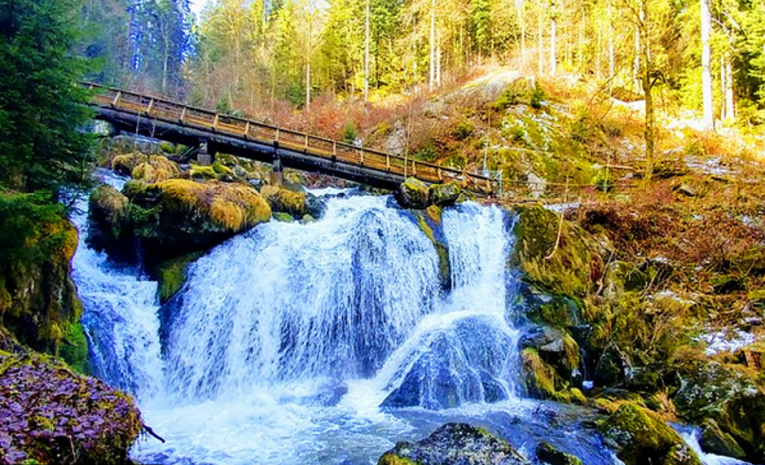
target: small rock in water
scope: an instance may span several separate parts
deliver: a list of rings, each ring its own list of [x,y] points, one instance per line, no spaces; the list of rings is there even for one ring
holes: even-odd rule
[[[541,442],[536,449],[536,455],[538,459],[547,464],[552,465],[582,465],[582,461],[578,458],[570,454],[558,450],[550,444],[546,442]]]
[[[377,465],[400,465],[417,463],[421,465],[457,465],[462,464],[483,465],[531,465],[531,462],[524,458],[508,443],[495,437],[483,429],[462,423],[449,423],[439,428],[427,438],[417,442],[399,442],[395,448],[380,457]]]

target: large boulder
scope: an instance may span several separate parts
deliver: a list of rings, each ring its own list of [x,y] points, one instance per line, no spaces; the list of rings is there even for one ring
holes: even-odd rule
[[[44,463],[106,465],[127,463],[129,448],[142,429],[141,417],[131,398],[96,379],[78,376],[61,363],[40,355],[12,355],[0,352],[0,463]]]
[[[449,423],[439,428],[427,438],[417,442],[399,442],[394,449],[385,453],[378,461],[378,465],[460,465],[464,464],[483,465],[531,465],[531,463],[516,452],[514,448],[504,441],[495,437],[483,429],[462,423]]]
[[[113,257],[121,260],[132,261],[133,256],[128,213],[129,199],[110,185],[102,185],[93,190],[89,200],[88,233],[87,243],[93,248],[100,251],[105,250]]]
[[[402,208],[409,209],[424,209],[428,207],[430,203],[430,194],[428,185],[416,178],[407,178],[394,193],[394,197]]]
[[[130,201],[130,219],[135,234],[142,239],[144,247],[157,259],[164,259],[212,247],[235,235],[270,219],[272,210],[255,189],[247,185],[215,182],[199,183],[190,180],[175,179],[148,185],[134,182],[126,184],[124,191]]]
[[[131,172],[131,178],[149,183],[154,183],[179,177],[181,172],[177,164],[163,156],[148,156],[146,160],[136,165]]]
[[[321,217],[326,207],[321,199],[313,195],[302,192],[293,191],[275,186],[267,185],[262,188],[260,193],[269,205],[272,211],[288,214],[294,218],[302,218],[306,215],[316,218]]]
[[[448,206],[453,205],[456,203],[462,192],[461,186],[456,182],[446,182],[448,183],[434,184],[429,187],[429,196],[431,204],[438,206]]]
[[[627,402],[620,407],[600,425],[599,429],[607,444],[615,449],[619,458],[627,465],[701,465],[702,463],[696,454],[684,441],[681,436],[653,412],[644,408],[633,402]]]
[[[452,408],[471,402],[494,402],[507,399],[510,395],[503,381],[508,349],[513,343],[512,338],[499,326],[494,318],[483,316],[467,316],[444,328],[437,328],[420,335],[421,340],[412,347],[416,353],[408,356],[406,360],[416,359],[406,373],[400,384],[383,402],[382,407],[412,407],[417,406],[432,410]]]
[[[542,442],[536,448],[535,453],[538,459],[545,464],[554,465],[582,465],[582,461],[578,458],[570,454],[558,450],[550,444],[546,442]]]

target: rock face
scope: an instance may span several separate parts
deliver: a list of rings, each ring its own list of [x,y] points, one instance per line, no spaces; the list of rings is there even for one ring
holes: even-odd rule
[[[408,178],[404,183],[399,186],[399,189],[394,192],[394,197],[402,208],[411,209],[426,209],[430,204],[430,193],[427,184],[415,178]]]
[[[449,423],[439,428],[427,438],[414,443],[406,442],[400,442],[392,450],[385,453],[378,461],[378,465],[460,465],[464,464],[479,465],[532,465],[529,461],[520,456],[508,443],[493,436],[484,430],[464,423]]]
[[[59,355],[78,370],[83,370],[87,352],[87,343],[79,321],[82,309],[70,276],[70,263],[76,248],[78,239],[76,229],[61,213],[58,206],[38,205],[26,195],[0,192],[0,288],[0,323],[13,338],[7,338],[3,345],[10,349],[18,343],[38,351]]]
[[[684,420],[698,424],[710,419],[715,421],[711,425],[708,421],[704,430],[707,434],[706,443],[710,451],[728,449],[731,454],[739,448],[745,453],[746,460],[757,463],[765,461],[765,395],[765,391],[744,372],[713,362],[699,365],[685,373],[685,382],[673,399],[679,413]]]
[[[662,465],[701,465],[702,463],[696,455],[677,433],[653,412],[643,408],[632,402],[628,402],[620,407],[600,425],[599,429],[609,445],[616,449],[618,457],[628,465],[643,465],[647,464]]]
[[[39,355],[11,355],[0,352],[0,463],[52,463],[109,465],[126,463],[129,448],[142,429],[140,414],[128,396],[112,389],[99,380],[77,376],[61,363]]]
[[[129,183],[125,186],[124,192],[130,200],[130,219],[135,234],[142,239],[146,249],[161,258],[167,258],[211,247],[235,235],[270,219],[271,210],[263,198],[251,186],[216,182],[200,183],[189,180],[175,179],[148,185]]]

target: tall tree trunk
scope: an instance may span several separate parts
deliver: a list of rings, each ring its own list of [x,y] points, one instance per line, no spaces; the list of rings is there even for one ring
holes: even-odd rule
[[[441,65],[442,65],[441,61],[442,57],[441,52],[441,37],[440,32],[437,36],[436,62],[436,86],[438,89],[441,85]]]
[[[369,93],[369,65],[370,31],[370,0],[366,0],[365,17],[365,55],[364,86],[364,98],[365,102],[368,101]]]
[[[734,83],[732,61],[729,53],[725,53],[724,65],[726,78],[724,91],[725,97],[726,118],[729,123],[735,123],[736,117],[735,113],[734,94]]]
[[[702,82],[703,104],[703,125],[706,130],[714,130],[713,97],[711,71],[711,49],[710,45],[711,17],[708,0],[701,0],[701,30],[702,52]]]
[[[537,33],[538,39],[538,72],[540,76],[544,73],[544,46],[543,29],[542,12],[540,7],[540,11],[538,13],[538,29]]]
[[[641,83],[642,81],[640,73],[640,57],[641,53],[640,38],[640,27],[637,27],[635,31],[635,55],[633,66],[633,74],[634,88],[637,90],[641,88]],[[641,10],[640,17],[640,22],[643,23],[643,14]]]
[[[650,38],[646,23],[647,19],[647,4],[648,0],[643,0],[640,15],[640,22],[645,35],[643,42],[643,59],[644,63],[642,77],[642,85],[645,96],[645,129],[644,136],[646,145],[644,178],[645,182],[649,182],[652,176],[654,155],[655,135],[654,131],[655,121],[653,98],[652,92],[653,88],[651,55],[650,50]],[[638,68],[640,64],[638,58]]]
[[[524,0],[520,0],[520,5],[518,8],[518,12],[519,18],[521,46],[520,61],[522,71],[525,67],[525,31],[524,4]]]
[[[552,6],[553,9],[551,18],[550,39],[550,75],[555,77],[557,65],[556,46],[556,34],[557,26],[556,13],[554,9],[554,3]]]
[[[310,111],[311,91],[310,92],[311,86],[311,74],[310,55],[306,61],[306,92],[305,96],[306,100],[305,107],[307,111]]]
[[[435,82],[435,13],[435,0],[432,0],[431,7],[431,16],[429,50],[430,54],[429,73],[429,89],[433,90]]]

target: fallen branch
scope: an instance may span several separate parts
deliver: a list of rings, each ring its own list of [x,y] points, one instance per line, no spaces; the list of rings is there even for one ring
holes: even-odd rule
[[[142,424],[143,429],[150,435],[158,440],[163,443],[167,442],[166,441],[166,440],[154,432],[154,430],[150,427],[145,424]]]

